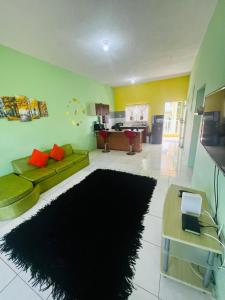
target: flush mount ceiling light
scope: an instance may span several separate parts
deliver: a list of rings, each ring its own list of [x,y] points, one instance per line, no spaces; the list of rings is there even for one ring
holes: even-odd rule
[[[106,40],[105,39],[102,43],[102,47],[104,52],[108,52],[109,50],[109,42]]]

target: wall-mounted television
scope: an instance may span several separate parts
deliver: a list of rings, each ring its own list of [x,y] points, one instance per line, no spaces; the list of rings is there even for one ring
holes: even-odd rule
[[[205,97],[204,110],[202,124],[201,134],[200,141],[216,164],[223,172],[225,175],[225,85],[224,87],[210,94]]]

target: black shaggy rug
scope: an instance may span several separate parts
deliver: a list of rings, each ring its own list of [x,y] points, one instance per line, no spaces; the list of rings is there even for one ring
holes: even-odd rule
[[[137,253],[141,245],[141,238],[144,227],[142,223],[144,216],[147,212],[151,197],[156,183],[156,179],[110,170],[99,169],[88,175],[84,180],[67,191],[50,204],[39,211],[35,216],[21,224],[3,237],[0,250],[7,253],[12,261],[25,270],[30,268],[34,284],[46,284],[53,288],[53,299],[76,300],[118,300],[127,299],[133,288],[132,281]]]

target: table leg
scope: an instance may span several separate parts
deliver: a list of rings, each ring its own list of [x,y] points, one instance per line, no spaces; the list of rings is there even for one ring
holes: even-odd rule
[[[166,272],[168,271],[168,267],[169,255],[170,244],[170,240],[166,238],[164,238],[163,253],[163,271]]]
[[[209,284],[211,279],[212,274],[212,270],[210,269],[206,269],[203,279],[203,285],[204,287],[208,287]],[[214,265],[214,263],[215,253],[211,252],[210,253],[209,251],[208,258],[207,262],[210,267]]]

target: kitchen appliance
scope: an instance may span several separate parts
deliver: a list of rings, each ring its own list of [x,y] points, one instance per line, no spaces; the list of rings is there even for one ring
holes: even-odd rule
[[[123,126],[123,123],[119,122],[120,123],[116,123],[116,124],[112,126],[112,130],[113,129],[117,131],[122,131],[121,126]]]
[[[164,116],[162,115],[154,115],[152,118],[152,126],[151,139],[151,143],[154,144],[161,144],[162,142],[163,128],[163,124]]]
[[[104,129],[105,129],[105,128],[104,124],[99,123],[95,123],[94,126],[94,131],[98,131]]]

